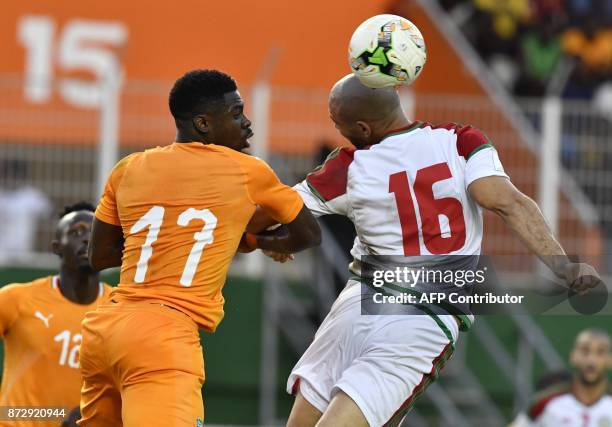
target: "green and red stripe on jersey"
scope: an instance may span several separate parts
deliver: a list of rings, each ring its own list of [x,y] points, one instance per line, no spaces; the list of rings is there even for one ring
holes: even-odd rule
[[[432,362],[433,366],[430,372],[423,375],[421,381],[414,389],[412,393],[408,398],[383,426],[386,427],[393,427],[398,426],[405,416],[412,408],[415,402],[423,393],[430,384],[435,381],[438,375],[452,355],[454,351],[454,346],[453,342],[449,342],[438,356]]]
[[[439,125],[434,125],[426,122],[421,124],[420,128],[429,127],[433,129],[445,129],[454,132],[457,136],[457,140],[456,145],[458,154],[467,160],[477,152],[483,149],[492,147],[491,141],[488,138],[482,131],[470,125],[464,125],[452,122]]]
[[[352,147],[344,147],[333,150],[323,164],[317,168],[307,176],[306,181],[311,191],[323,202],[327,202],[345,194],[346,190],[349,167],[353,160],[356,148]],[[481,150],[492,146],[490,141],[482,131],[469,125],[462,125],[455,123],[447,123],[439,125],[433,125],[427,122],[416,121],[405,127],[387,132],[383,139],[394,136],[429,127],[434,130],[443,129],[454,132],[457,136],[456,146],[458,154],[467,160],[476,153]],[[367,149],[372,146],[368,146],[361,149]]]
[[[334,150],[326,159],[324,163],[307,176],[306,181],[312,193],[324,202],[332,200],[346,193],[348,173],[348,167],[352,162],[356,149],[353,147],[342,147]]]

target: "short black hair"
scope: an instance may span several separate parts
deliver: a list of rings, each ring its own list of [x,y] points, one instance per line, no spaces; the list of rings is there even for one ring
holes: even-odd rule
[[[59,215],[59,220],[70,213],[80,211],[86,211],[95,212],[95,206],[88,202],[84,201],[80,201],[72,205],[65,206],[63,211]]]
[[[191,70],[177,80],[170,92],[169,99],[169,106],[171,113],[175,119],[190,119],[196,114],[202,111],[206,106],[207,102],[213,101],[223,97],[225,93],[236,91],[237,87],[235,80],[229,75],[221,71],[208,69]]]

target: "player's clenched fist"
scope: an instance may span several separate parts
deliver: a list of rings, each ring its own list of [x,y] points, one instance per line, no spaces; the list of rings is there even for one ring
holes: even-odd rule
[[[562,270],[558,275],[565,280],[570,289],[581,295],[584,295],[599,284],[603,282],[594,267],[586,263],[568,263],[563,266]]]

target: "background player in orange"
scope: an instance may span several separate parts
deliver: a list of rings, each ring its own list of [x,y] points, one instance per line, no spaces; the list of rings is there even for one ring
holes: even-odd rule
[[[227,74],[213,70],[195,70],[178,79],[170,93],[169,106],[176,123],[177,135],[175,143],[133,154],[120,161],[111,174],[96,213],[89,257],[95,270],[121,265],[120,285],[111,293],[111,302],[87,316],[83,324],[83,342],[81,353],[84,381],[82,392],[80,426],[203,426],[204,413],[201,390],[204,379],[203,357],[197,328],[214,331],[222,318],[224,301],[222,291],[228,268],[254,211],[258,205],[284,226],[260,236],[251,235],[242,243],[285,253],[301,250],[320,243],[320,229],[295,190],[282,184],[266,163],[240,151],[249,146],[247,139],[252,136],[251,123],[243,113],[244,105],[233,79]]]
[[[79,203],[65,208],[57,225],[56,237],[52,244],[53,252],[59,256],[61,261],[59,275],[42,278],[26,284],[11,284],[0,288],[0,334],[4,341],[5,351],[4,368],[0,393],[0,406],[63,407],[67,412],[78,406],[81,386],[78,353],[81,340],[81,322],[86,312],[94,309],[98,303],[108,296],[110,288],[99,281],[98,273],[92,270],[87,259],[87,247],[90,238],[94,207],[87,203]],[[52,422],[34,421],[0,421],[0,426],[58,426],[58,419]]]

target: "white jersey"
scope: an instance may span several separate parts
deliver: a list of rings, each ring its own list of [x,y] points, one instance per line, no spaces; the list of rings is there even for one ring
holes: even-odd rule
[[[476,267],[480,253],[483,231],[482,209],[470,198],[467,188],[475,180],[489,176],[507,177],[496,151],[481,131],[470,126],[451,124],[436,127],[425,123],[417,122],[404,129],[390,134],[380,142],[364,149],[344,148],[334,151],[322,166],[294,187],[301,195],[307,207],[317,216],[328,214],[341,214],[351,219],[355,226],[357,236],[351,252],[355,260],[350,267],[352,273],[364,279],[375,269],[393,268],[398,265],[417,269],[428,266],[438,269],[456,269],[467,270]],[[446,311],[455,314],[465,314],[464,329],[471,324],[470,306],[465,304]],[[451,284],[444,284],[437,288],[437,292],[456,291],[470,294],[471,286],[459,288]],[[428,282],[418,282],[411,290],[418,292],[427,292]]]
[[[601,427],[612,426],[612,397],[605,395],[595,403],[593,405],[587,406],[577,400],[573,394],[567,393],[551,398],[541,412],[535,419],[534,426],[539,427]]]
[[[406,256],[449,255],[479,255],[483,232],[482,210],[470,197],[466,189],[473,181],[486,176],[507,176],[496,151],[481,131],[472,127],[450,124],[438,127],[418,122],[406,129],[390,134],[379,143],[364,149],[344,148],[333,151],[321,168],[312,173],[301,183],[295,186],[313,215],[340,214],[349,217],[355,225],[357,236],[351,253],[357,260],[362,255],[402,255]]]

